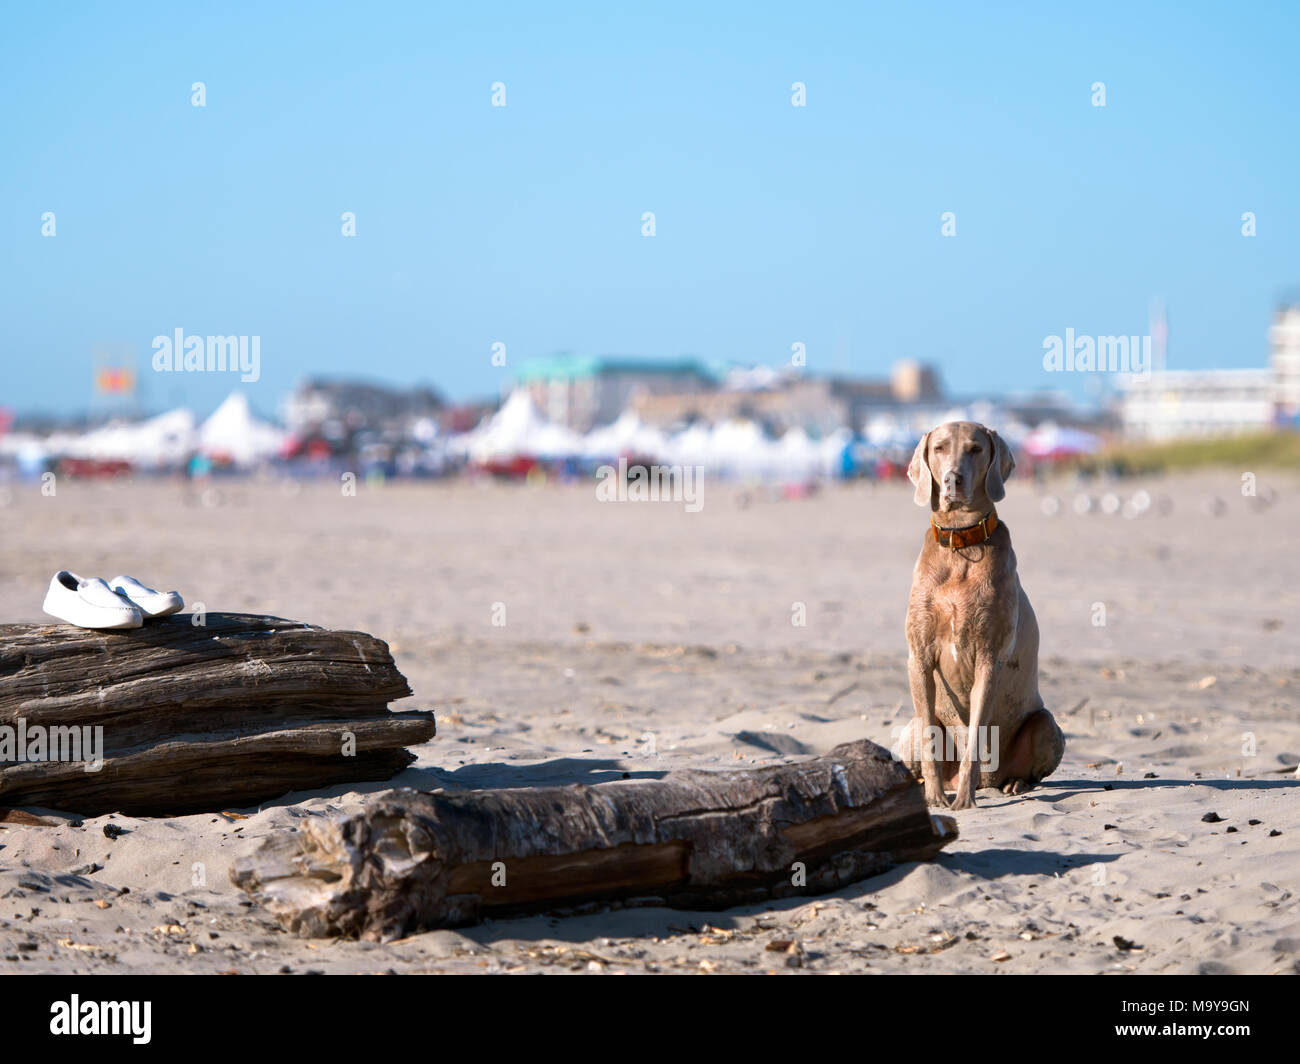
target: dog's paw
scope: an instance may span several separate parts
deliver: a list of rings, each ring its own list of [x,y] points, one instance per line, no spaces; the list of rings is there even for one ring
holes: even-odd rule
[[[951,807],[949,800],[946,795],[941,784],[935,785],[926,784],[924,789],[926,802],[929,807],[936,808],[946,809]]]
[[[958,810],[974,808],[976,803],[977,777],[971,765],[963,764],[957,776],[954,800],[952,808]]]
[[[954,810],[958,810],[971,809],[976,807],[976,798],[974,792],[968,789],[959,788],[951,807]]]
[[[1030,779],[1012,779],[1004,782],[1001,787],[1002,794],[1011,795],[1019,795],[1033,789],[1037,786],[1038,781]]]

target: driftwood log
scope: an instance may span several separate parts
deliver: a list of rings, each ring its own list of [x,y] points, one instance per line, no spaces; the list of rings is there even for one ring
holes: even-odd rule
[[[116,811],[140,815],[167,815],[255,804],[294,790],[336,783],[387,779],[415,759],[404,747],[431,739],[436,729],[431,712],[390,712],[388,702],[412,694],[384,642],[364,633],[329,630],[270,616],[208,613],[202,626],[181,614],[128,631],[97,633],[62,624],[0,625],[0,806],[45,806],[87,815]],[[94,729],[102,728],[102,768],[88,772]],[[51,760],[56,735],[65,754],[80,740],[78,760]],[[38,734],[47,748],[33,758]]]
[[[231,880],[269,910],[287,929],[305,936],[343,935],[388,940],[414,930],[471,924],[483,918],[631,899],[683,908],[715,909],[789,895],[828,892],[877,873],[896,862],[929,859],[957,835],[954,819],[930,816],[920,787],[906,768],[876,743],[861,741],[839,746],[824,758],[754,770],[682,771],[658,779],[439,794],[397,790],[367,800],[362,810],[346,815],[304,820],[296,832],[271,838],[231,869]]]

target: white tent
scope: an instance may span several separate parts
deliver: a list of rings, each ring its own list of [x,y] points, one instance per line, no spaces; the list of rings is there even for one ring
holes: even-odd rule
[[[866,424],[864,430],[865,439],[871,447],[881,449],[906,449],[914,447],[924,430],[918,431],[892,414],[882,413],[874,416]]]
[[[456,438],[449,449],[466,454],[472,459],[479,462],[518,456],[545,458],[569,457],[583,452],[582,439],[566,427],[549,422],[538,411],[525,390],[515,390],[498,411],[473,430]]]
[[[716,425],[710,434],[707,449],[710,458],[703,463],[707,467],[741,477],[766,475],[771,461],[774,444],[768,440],[757,423],[748,419],[732,419]]]
[[[787,430],[783,436],[770,447],[768,468],[771,475],[785,482],[803,481],[819,474],[821,465],[819,443],[811,438],[802,427],[796,426]]]
[[[235,391],[229,395],[197,430],[196,441],[198,449],[210,456],[225,456],[237,465],[250,465],[275,456],[282,450],[287,437],[284,431],[273,425],[257,420],[251,410],[247,397],[243,392]]]
[[[670,438],[667,442],[666,450],[667,460],[675,464],[705,464],[711,456],[710,449],[711,431],[707,425],[696,422]]]
[[[709,474],[742,478],[779,479],[793,474],[797,476],[800,468],[808,464],[809,440],[799,429],[787,445],[768,439],[759,425],[750,419],[732,419],[709,428],[699,424],[692,425],[667,441],[666,450],[668,461],[674,464],[702,465]]]
[[[137,423],[114,422],[59,443],[60,453],[75,458],[127,461],[138,467],[151,468],[182,463],[194,447],[195,419],[188,409],[180,408]]]
[[[591,458],[611,458],[626,455],[658,459],[668,452],[668,439],[658,428],[645,425],[634,410],[627,410],[615,421],[607,425],[593,429],[582,441],[582,455]]]
[[[854,436],[853,432],[846,428],[839,428],[816,443],[818,462],[818,472],[824,476],[833,478],[841,475],[844,451],[852,443]]]

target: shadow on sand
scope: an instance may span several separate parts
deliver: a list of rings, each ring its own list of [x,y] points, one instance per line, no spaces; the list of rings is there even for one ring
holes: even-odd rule
[[[1082,795],[1090,795],[1106,791],[1142,790],[1150,788],[1203,787],[1229,792],[1300,788],[1300,779],[1269,779],[1253,778],[1231,779],[1116,779],[1111,780],[1048,780],[1026,794],[1005,799],[1007,803],[1022,801],[1054,802]],[[993,792],[981,792],[982,797]]]
[[[910,861],[832,893],[798,895],[715,911],[681,910],[662,906],[607,909],[591,912],[559,912],[505,918],[458,930],[459,934],[485,945],[504,940],[530,940],[548,939],[589,945],[594,938],[664,937],[701,932],[706,925],[726,930],[740,929],[743,921],[769,913],[779,917],[817,901],[841,900],[862,905],[864,921],[873,918],[867,907],[876,893],[895,886],[922,865]],[[933,863],[942,868],[987,880],[1013,876],[1036,876],[1062,874],[1075,868],[1117,860],[1120,854],[1083,853],[1066,855],[1050,851],[994,849],[977,852],[943,853]]]
[[[442,789],[450,793],[459,793],[481,789],[556,786],[605,783],[625,779],[659,779],[668,774],[666,770],[627,770],[618,761],[580,758],[559,758],[529,765],[500,762],[469,764],[452,769],[429,766],[412,766],[385,781],[342,783],[307,791],[292,792],[250,808],[262,809],[295,805],[314,798],[336,799],[348,794],[370,795],[400,788],[409,788],[426,792]]]
[[[317,796],[332,800],[349,793],[374,794],[401,787],[424,791],[442,789],[454,793],[478,789],[556,786],[605,783],[623,779],[662,779],[669,770],[628,770],[617,760],[563,757],[527,765],[505,762],[470,764],[451,769],[428,766],[411,766],[387,781],[344,783],[310,791],[292,792],[253,808],[269,808],[296,804]],[[1159,787],[1206,787],[1226,791],[1300,788],[1300,780],[1288,779],[1235,779],[1049,780],[1027,794],[1011,797],[988,790],[980,791],[980,805],[995,807],[1029,801],[1053,802],[1109,790],[1132,790]]]

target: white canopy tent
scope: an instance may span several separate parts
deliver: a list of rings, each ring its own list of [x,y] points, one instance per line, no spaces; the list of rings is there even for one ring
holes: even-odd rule
[[[471,460],[482,462],[518,456],[528,456],[540,458],[562,458],[582,454],[582,438],[565,427],[550,422],[541,415],[525,391],[517,389],[496,412],[474,429],[449,441],[449,451],[468,456]]]
[[[820,439],[813,439],[801,428],[792,428],[779,440],[770,439],[756,421],[740,417],[711,426],[697,422],[670,436],[655,426],[645,424],[634,410],[627,410],[614,422],[594,429],[583,437],[544,418],[524,390],[517,390],[508,397],[499,410],[470,431],[448,441],[448,451],[478,463],[523,456],[550,459],[579,457],[594,461],[609,461],[624,455],[671,465],[702,465],[710,475],[738,478],[793,481],[836,475],[844,448],[853,437],[847,428]]]
[[[114,422],[78,436],[51,442],[58,453],[73,458],[126,461],[139,468],[155,468],[182,463],[194,447],[195,419],[188,409],[180,408],[137,423]]]
[[[287,432],[273,425],[259,420],[253,415],[246,394],[236,390],[230,394],[198,429],[196,435],[196,448],[211,457],[224,456],[237,465],[252,465],[278,455],[286,444]]]
[[[627,410],[615,421],[605,426],[595,428],[584,437],[582,444],[582,454],[586,457],[595,459],[616,457],[627,454],[645,458],[658,459],[667,454],[669,443],[668,437],[658,428],[645,425],[634,410]]]

